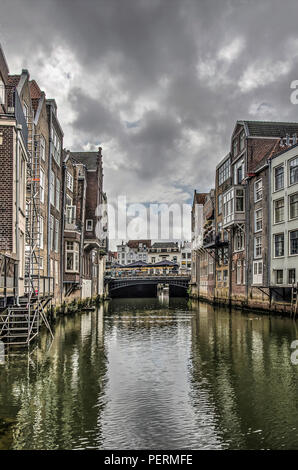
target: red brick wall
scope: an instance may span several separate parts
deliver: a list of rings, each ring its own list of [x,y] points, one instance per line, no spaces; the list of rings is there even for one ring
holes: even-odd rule
[[[12,252],[13,248],[13,127],[0,126],[0,131],[2,134],[3,142],[0,146],[0,225],[0,251],[8,251]]]

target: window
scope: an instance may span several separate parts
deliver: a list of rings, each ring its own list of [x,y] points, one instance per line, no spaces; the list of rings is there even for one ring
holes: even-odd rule
[[[51,214],[50,219],[50,248],[53,249],[54,237],[54,218]]]
[[[284,256],[284,234],[282,233],[283,234],[278,234],[274,235],[274,257],[280,257]]]
[[[70,224],[74,224],[76,219],[76,206],[71,205],[67,205],[66,208],[66,223]]]
[[[5,104],[5,86],[3,82],[0,77],[0,104]]]
[[[236,206],[235,211],[238,212],[244,212],[244,193],[243,189],[236,189]]]
[[[91,219],[87,219],[86,222],[86,231],[92,231],[93,229],[93,220]]]
[[[59,275],[58,262],[56,259],[55,264],[55,282],[57,286],[59,283]]]
[[[234,166],[234,180],[235,184],[240,184],[242,181],[244,177],[244,160],[239,160]]]
[[[282,166],[280,166],[274,169],[274,186],[276,192],[284,187],[284,167]]]
[[[254,185],[254,198],[255,202],[257,202],[262,199],[262,181],[261,179],[257,181],[256,181]]]
[[[253,264],[253,284],[262,284],[263,282],[263,262],[261,261],[254,261]]]
[[[46,146],[45,139],[42,134],[40,138],[40,153],[41,159],[45,161],[46,153]]]
[[[276,270],[276,284],[283,284],[283,270]]]
[[[289,209],[290,213],[289,215],[290,219],[293,219],[298,217],[298,193],[295,194],[290,196],[289,197]]]
[[[40,170],[40,202],[43,203],[44,203],[44,199],[45,183],[45,174],[42,168]]]
[[[155,257],[152,257],[152,263],[155,263]]]
[[[238,285],[241,284],[241,260],[237,260],[236,278],[236,282]]]
[[[243,260],[243,284],[247,283],[246,282],[246,260]]]
[[[27,123],[28,125],[29,113],[28,107],[26,103],[24,103],[23,106],[23,112]]]
[[[218,215],[222,213],[222,195],[221,193],[218,197]]]
[[[59,222],[56,218],[55,223],[55,235],[54,246],[55,252],[58,252],[59,236]]]
[[[57,176],[56,179],[56,208],[59,212],[60,210],[60,181]]]
[[[290,232],[290,255],[297,255],[298,253],[298,230],[296,230]]]
[[[73,177],[68,171],[66,177],[67,184],[67,188],[71,191],[73,191]]]
[[[290,185],[298,182],[298,157],[297,157],[289,162],[289,167]]]
[[[65,249],[66,249],[66,256],[65,260],[66,264],[65,269],[68,272],[79,272],[79,244],[80,243],[67,241]]]
[[[238,229],[235,234],[235,238],[234,249],[236,251],[240,251],[244,249],[244,235],[243,231],[244,230]]]
[[[236,137],[233,141],[233,157],[236,157],[238,153],[238,140]]]
[[[38,245],[40,249],[43,249],[44,247],[44,220],[42,216],[39,216],[39,228]]]
[[[277,200],[274,201],[274,221],[275,223],[279,223],[283,221],[284,219],[284,198]]]
[[[258,232],[262,230],[262,209],[259,209],[255,211],[255,232]]]
[[[296,269],[294,268],[288,270],[288,276],[289,284],[295,284],[296,282]]]
[[[51,169],[50,180],[50,202],[54,207],[55,199],[55,176],[53,171]]]
[[[218,173],[218,179],[219,185],[223,184],[230,176],[230,159],[227,160],[227,161],[222,164],[219,168]]]
[[[240,136],[240,150],[241,152],[244,148],[245,144],[245,131],[243,131],[245,130],[241,131]]]
[[[261,257],[262,255],[262,238],[260,235],[259,237],[255,237],[254,242],[254,257],[257,258]]]
[[[51,134],[52,138],[52,155],[57,164],[60,166],[60,162],[61,146],[61,142],[56,131],[54,127],[52,126]]]

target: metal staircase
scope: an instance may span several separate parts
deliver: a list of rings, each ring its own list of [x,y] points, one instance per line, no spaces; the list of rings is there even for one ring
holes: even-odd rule
[[[24,297],[16,298],[13,306],[8,306],[4,311],[0,312],[0,339],[10,346],[24,346],[29,345],[39,332],[40,325],[43,321],[53,338],[53,336],[45,311],[45,309],[51,301],[52,296],[50,292],[50,278],[48,282],[48,288],[45,288],[45,278],[41,284],[40,270],[41,266],[40,247],[41,243],[40,192],[40,136],[36,135],[34,131],[33,110],[28,115],[27,123],[28,127],[28,150],[26,200],[26,223],[25,258]]]

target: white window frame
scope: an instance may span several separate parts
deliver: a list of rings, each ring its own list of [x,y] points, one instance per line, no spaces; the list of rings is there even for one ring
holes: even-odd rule
[[[274,215],[273,213],[274,224],[279,224],[284,222],[285,208],[285,200],[284,198],[280,198],[273,201],[273,205]],[[276,220],[276,206],[277,202],[281,201],[282,199],[283,203],[283,215],[281,220],[279,221]]]
[[[254,258],[257,259],[262,257],[262,236],[258,236],[254,237]],[[260,240],[260,243],[257,244],[257,241]],[[259,251],[260,249],[260,253]]]
[[[52,215],[50,215],[50,249],[53,250],[54,240],[54,216]]]
[[[41,249],[45,248],[44,247],[44,220],[43,216],[40,215],[39,218],[39,230],[38,243],[38,247]]]
[[[60,210],[60,181],[58,177],[56,175],[56,185],[55,192],[56,204],[56,208],[59,212]]]
[[[289,220],[296,220],[298,217],[298,215],[294,217],[291,217],[291,197],[295,196],[298,197],[298,193],[293,193],[289,195],[288,198],[289,214]]]
[[[262,178],[258,180],[254,183],[254,201],[255,203],[261,200],[262,200],[263,194],[263,189]],[[261,195],[259,196],[258,192],[259,193],[260,191]],[[260,185],[259,187],[257,186]]]
[[[274,191],[279,191],[283,189],[284,189],[284,165],[282,164],[280,165],[279,165],[275,167],[274,168]],[[281,187],[279,188],[276,187],[276,171],[281,168],[283,169],[283,183]]]
[[[261,232],[263,228],[263,210],[264,209],[260,208],[256,210],[255,211],[254,217],[255,233]],[[258,224],[260,224],[259,228],[258,225]]]
[[[67,183],[67,188],[71,191],[73,191],[73,176],[67,171],[66,179]]]
[[[278,258],[283,258],[285,255],[285,236],[284,232],[280,232],[282,233],[277,233],[273,234],[273,258],[280,259]],[[279,235],[283,235],[283,254],[278,256],[276,256],[276,237],[281,236]]]
[[[51,170],[50,177],[50,203],[53,205],[51,206],[55,206],[55,175],[53,170]]]
[[[40,201],[43,205],[44,204],[45,186],[45,173],[43,169],[41,167],[40,169]]]
[[[259,260],[257,261],[253,261],[253,285],[262,285],[263,281],[263,260]]]
[[[59,220],[57,219],[55,219],[55,236],[54,245],[54,249],[56,253],[58,252],[59,242]]]
[[[93,231],[93,219],[86,219],[86,231]],[[89,225],[90,223],[90,227]]]
[[[45,161],[46,157],[46,143],[45,139],[43,135],[41,135],[40,138],[40,155],[42,160]]]
[[[0,77],[0,104],[5,104],[5,87],[4,83]]]
[[[298,229],[294,230],[290,230],[288,233],[288,243],[289,249],[288,247],[289,256],[293,257],[294,256],[298,256],[298,253],[291,253],[291,233],[294,232],[298,231]]]
[[[288,182],[289,186],[290,186],[294,185],[298,183],[298,180],[291,183],[291,162],[297,160],[297,166],[298,164],[298,156],[297,156],[293,158],[288,161]],[[296,171],[298,171],[297,169]]]
[[[66,241],[65,244],[65,272],[76,273],[80,272],[79,271],[79,244],[78,242],[70,241]],[[68,269],[67,267],[68,255],[71,255],[72,261],[72,269]]]

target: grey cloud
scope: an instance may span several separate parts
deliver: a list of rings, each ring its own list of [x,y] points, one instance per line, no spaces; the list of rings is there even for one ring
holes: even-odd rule
[[[70,127],[77,138],[70,146],[78,147],[79,143],[94,145],[101,141],[103,147],[113,144],[122,155],[116,170],[109,167],[105,171],[107,190],[111,195],[126,192],[132,199],[135,193],[142,199],[142,187],[144,196],[163,199],[165,183],[174,199],[180,192],[192,194],[193,188],[205,190],[214,185],[215,166],[228,150],[232,130],[237,119],[260,119],[297,120],[297,109],[290,101],[290,82],[298,77],[298,43],[297,20],[298,6],[296,0],[220,0],[84,0],[3,0],[1,6],[0,39],[9,58],[21,57],[20,69],[25,66],[29,69],[35,58],[41,70],[48,58],[58,46],[70,49],[83,70],[80,84],[71,89],[67,99],[73,112]],[[102,67],[116,83],[116,88],[96,80]],[[242,46],[229,58],[219,51],[232,45],[236,39]],[[189,135],[202,137],[202,144],[189,140]],[[76,70],[65,75],[65,80],[72,80]],[[150,183],[154,189],[153,197],[150,191]],[[114,156],[106,155],[107,159],[112,160]],[[40,83],[45,90],[47,83]]]

